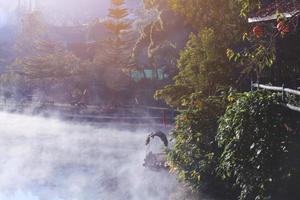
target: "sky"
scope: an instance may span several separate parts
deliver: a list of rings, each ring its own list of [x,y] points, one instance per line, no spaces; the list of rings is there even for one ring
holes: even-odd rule
[[[5,24],[6,24],[8,20],[8,16],[10,12],[12,12],[15,7],[16,0],[0,0],[0,27]]]
[[[73,23],[86,23],[92,19],[101,17],[105,17],[108,9],[110,5],[110,0],[36,0],[40,10],[41,10],[49,21],[53,23],[60,23],[64,24]],[[7,24],[11,18],[11,16],[16,7],[18,0],[0,0],[0,26]],[[143,0],[127,0],[128,5],[131,7],[135,7]],[[25,5],[30,0],[21,0]]]

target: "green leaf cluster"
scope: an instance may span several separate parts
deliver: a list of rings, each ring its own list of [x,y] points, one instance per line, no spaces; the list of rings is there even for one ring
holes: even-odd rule
[[[199,93],[195,93],[189,98],[185,99],[185,103],[189,106],[187,110],[182,112],[177,118],[176,123],[176,127],[173,132],[173,136],[174,144],[172,149],[168,151],[168,159],[172,170],[177,172],[180,180],[186,182],[195,191],[209,190],[213,193],[225,196],[229,191],[225,190],[225,183],[217,176],[215,172],[220,154],[215,138],[218,127],[218,119],[221,117],[225,110],[226,100],[222,97],[210,97],[206,99],[203,99],[203,94]]]
[[[288,108],[283,107],[282,96],[264,91],[256,91],[232,96],[235,102],[228,106],[225,114],[220,120],[218,132],[216,139],[222,152],[217,170],[219,176],[226,180],[230,180],[234,179],[234,184],[240,192],[239,200],[284,199],[294,199],[300,195],[295,195],[296,185],[300,181],[295,177],[299,177],[299,168],[300,160],[298,156],[300,149],[297,144],[300,142],[299,137],[296,133],[296,122],[295,117]]]
[[[224,51],[225,46],[216,43],[217,39],[217,35],[213,29],[204,29],[197,35],[191,34],[190,38],[186,45],[185,49],[181,53],[177,65],[179,72],[174,78],[175,83],[167,86],[161,90],[157,91],[155,97],[158,99],[163,99],[170,105],[176,107],[182,107],[182,100],[194,93],[198,93],[200,92],[206,96],[216,95],[220,88],[228,86],[234,82],[233,76],[235,68],[230,65],[228,60]]]
[[[241,70],[239,66],[228,59],[226,52],[226,48],[238,45],[240,40],[239,36],[246,30],[245,21],[240,16],[240,7],[235,0],[226,1],[220,0],[216,1],[202,0],[190,0],[186,1],[180,0],[169,0],[169,7],[184,17],[188,23],[192,25],[196,31],[191,34],[186,46],[181,53],[177,66],[179,71],[177,76],[174,77],[174,84],[169,85],[165,88],[157,92],[156,98],[161,99],[165,99],[168,104],[174,107],[181,107],[180,102],[183,99],[194,93],[200,92],[208,96],[217,95],[219,88],[225,87],[229,87],[236,84],[238,74]],[[186,92],[182,89],[185,88]]]
[[[196,31],[190,37],[178,60],[178,74],[174,79],[174,83],[156,92],[156,98],[163,99],[170,105],[183,110],[176,120],[176,126],[173,132],[174,148],[168,152],[168,157],[172,170],[177,172],[180,179],[197,191],[209,188],[215,193],[221,192],[223,197],[229,195],[241,200],[292,199],[300,199],[297,188],[299,184],[300,160],[297,156],[300,152],[298,130],[295,114],[283,106],[282,96],[262,91],[226,95],[224,88],[240,87],[236,85],[241,74],[246,74],[248,79],[249,73],[256,72],[258,81],[263,71],[273,66],[275,58],[275,47],[271,37],[267,36],[258,39],[243,33],[247,31],[243,17],[261,5],[259,0],[210,1],[206,0],[169,0],[169,6],[184,17],[188,23],[192,24]],[[239,38],[242,34],[244,42]]]

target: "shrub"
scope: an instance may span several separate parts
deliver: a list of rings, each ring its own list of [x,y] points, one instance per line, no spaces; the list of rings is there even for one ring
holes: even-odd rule
[[[226,180],[230,179],[235,181],[235,185],[240,191],[239,200],[286,199],[299,199],[297,188],[300,182],[299,176],[300,162],[300,139],[297,133],[295,113],[282,105],[283,103],[281,96],[263,91],[245,93],[230,97],[234,102],[228,106],[225,114],[220,121],[217,138],[218,144],[222,151],[217,172],[219,176]]]
[[[218,148],[215,139],[218,127],[218,119],[222,116],[225,111],[225,107],[226,101],[221,97],[212,97],[204,98],[199,94],[193,94],[190,98],[186,100],[184,104],[188,106],[187,110],[182,112],[176,119],[176,126],[173,132],[173,136],[174,144],[172,149],[168,153],[168,159],[172,170],[178,172],[179,179],[187,184],[195,191],[204,191],[214,193],[219,193],[223,195],[227,192],[224,182],[216,176],[215,170],[219,154]]]

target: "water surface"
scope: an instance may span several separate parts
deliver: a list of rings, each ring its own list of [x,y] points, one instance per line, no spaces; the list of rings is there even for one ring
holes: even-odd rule
[[[98,127],[97,125],[81,124],[46,118],[4,113],[0,113],[0,199],[11,200],[126,200],[167,200],[176,189],[178,184],[174,177],[166,172],[152,172],[142,167],[145,152],[144,141],[150,127],[140,128],[135,131],[120,127],[115,124],[105,127]]]

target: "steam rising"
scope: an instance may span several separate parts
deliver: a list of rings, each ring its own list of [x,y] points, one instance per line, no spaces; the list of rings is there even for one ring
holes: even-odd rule
[[[178,185],[174,178],[166,172],[152,172],[142,167],[143,160],[145,155],[144,139],[148,131],[144,129],[130,131],[115,127],[103,127],[65,122],[55,119],[47,119],[39,117],[23,116],[14,114],[0,113],[0,199],[11,200],[97,200],[167,200]]]

